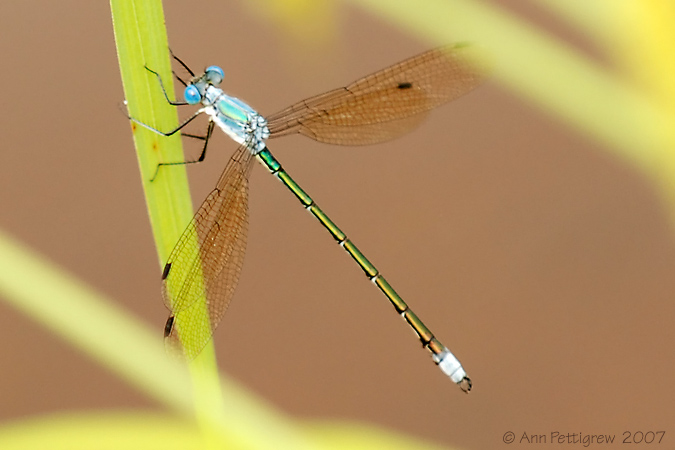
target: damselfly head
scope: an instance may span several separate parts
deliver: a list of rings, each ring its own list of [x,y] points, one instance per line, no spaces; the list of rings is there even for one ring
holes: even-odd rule
[[[217,86],[224,80],[224,73],[221,67],[215,66],[209,66],[202,75],[194,78],[189,85],[185,87],[184,96],[185,101],[189,104],[196,104],[200,103],[205,94],[209,85]]]

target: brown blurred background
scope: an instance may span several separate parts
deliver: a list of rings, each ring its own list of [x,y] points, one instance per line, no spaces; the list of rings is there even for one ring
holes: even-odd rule
[[[420,316],[459,357],[474,381],[474,391],[466,397],[441,374],[384,298],[278,182],[257,165],[252,174],[249,245],[241,281],[232,304],[215,336],[220,368],[277,407],[300,418],[336,418],[371,423],[467,449],[501,448],[504,432],[546,434],[552,431],[614,434],[620,437],[624,431],[675,431],[673,339],[675,246],[672,225],[652,183],[622,160],[491,82],[477,91],[435,112],[419,130],[397,141],[368,148],[338,148],[295,136],[270,143],[283,165],[369,257]],[[167,314],[160,297],[160,271],[149,227],[129,125],[119,108],[123,96],[107,2],[67,1],[3,2],[0,11],[1,106],[0,227],[111,297],[161,332]],[[268,115],[300,99],[334,88],[433,46],[355,8],[337,4],[332,38],[293,40],[281,26],[237,2],[166,2],[167,26],[171,48],[196,70],[215,63],[225,68],[225,89]],[[162,408],[0,301],[0,421],[65,411]],[[188,169],[196,205],[211,190],[235,145],[218,135],[204,164]],[[590,50],[583,39],[542,11],[520,1],[494,1],[583,50]],[[267,349],[268,360],[259,359],[259,348]]]

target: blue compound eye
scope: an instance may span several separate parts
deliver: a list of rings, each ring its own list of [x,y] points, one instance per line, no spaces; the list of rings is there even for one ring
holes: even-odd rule
[[[192,105],[200,103],[201,99],[201,95],[198,89],[193,85],[188,85],[185,89],[184,94],[184,98],[187,103]]]
[[[207,81],[214,85],[219,85],[223,81],[224,77],[224,73],[221,67],[215,66],[209,66],[205,72]]]

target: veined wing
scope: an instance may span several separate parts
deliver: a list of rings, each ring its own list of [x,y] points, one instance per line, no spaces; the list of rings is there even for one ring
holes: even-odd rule
[[[248,179],[254,157],[246,145],[241,145],[229,161],[215,188],[205,200],[184,232],[169,257],[163,273],[163,296],[165,304],[173,312],[165,331],[168,345],[176,349],[182,349],[187,359],[192,359],[203,349],[220,321],[231,299],[239,279],[245,251],[248,225]]]
[[[361,145],[377,143],[395,138],[410,131],[424,119],[429,110],[465,94],[480,84],[484,77],[479,69],[467,60],[467,55],[472,48],[467,45],[455,44],[434,49],[367,76],[347,86],[301,101],[267,118],[271,138],[293,133],[300,133],[321,142],[344,145]]]

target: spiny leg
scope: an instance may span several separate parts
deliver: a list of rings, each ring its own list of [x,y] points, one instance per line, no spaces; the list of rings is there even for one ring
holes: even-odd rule
[[[188,85],[187,82],[186,82],[174,71],[172,71],[173,74],[176,79],[185,87],[189,86]]]
[[[180,58],[175,55],[171,49],[169,49],[171,55],[173,59],[177,61],[193,78],[196,74],[188,67],[186,63],[183,62]]]
[[[172,101],[169,97],[162,80],[161,75],[157,72],[151,69],[146,65],[145,69],[156,76],[160,85],[162,91],[168,103],[174,106],[184,106],[189,104],[185,101],[179,102],[181,101]],[[182,82],[182,80],[178,79]]]
[[[160,167],[165,166],[185,165],[199,163],[204,161],[209,141],[212,135],[212,132],[214,128],[214,121],[209,121],[209,123],[206,135],[203,136],[185,133],[180,134],[183,136],[196,139],[203,140],[204,144],[200,156],[195,160],[181,161],[177,162],[159,163],[153,176],[150,181],[154,181],[154,180],[158,174]]]
[[[183,128],[198,116],[204,112],[201,108],[175,128],[168,132],[164,132],[153,127],[133,117],[126,113],[128,119],[141,126],[160,135],[167,137],[174,134]],[[163,94],[168,103],[173,106],[184,106],[189,104],[186,102],[172,101],[169,97],[164,86],[161,76],[159,73],[151,69],[147,65],[143,67],[148,71],[156,76]],[[185,85],[185,82],[176,75],[176,78]]]
[[[175,128],[167,132],[164,132],[148,125],[135,118],[130,116],[127,114],[128,119],[141,126],[157,134],[167,137],[171,136],[183,128],[197,117],[203,113],[202,108],[195,113]]]

